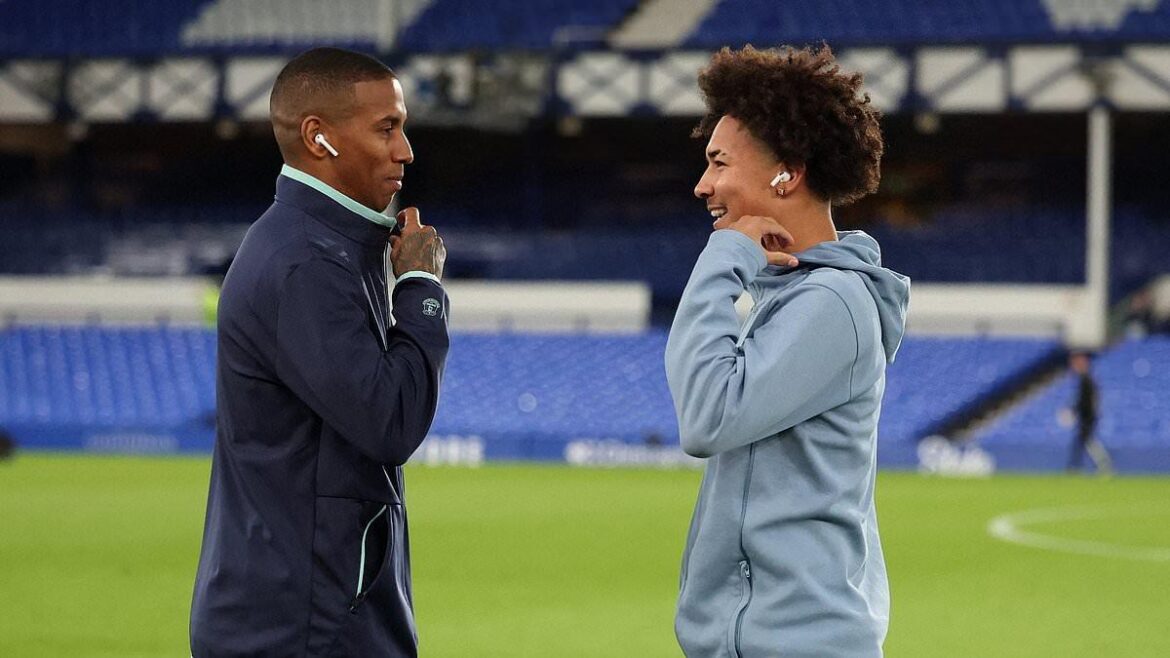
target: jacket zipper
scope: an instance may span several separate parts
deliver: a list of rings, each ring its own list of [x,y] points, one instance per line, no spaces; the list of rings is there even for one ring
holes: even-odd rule
[[[386,305],[387,311],[385,324],[387,331],[396,324],[393,312],[392,302],[392,296],[395,280],[393,277],[393,269],[389,258],[391,250],[389,242],[385,246],[383,256],[383,274],[385,281]]]
[[[366,564],[366,541],[369,530],[377,519],[386,512],[388,505],[383,505],[375,515],[369,521],[366,525],[363,531],[361,541],[361,549],[357,582],[355,590],[355,596],[350,605],[349,609],[351,613],[356,613],[357,608],[368,594],[369,590],[362,591]]]
[[[740,549],[745,558],[739,562],[742,586],[744,590],[734,616],[732,651],[736,657],[740,657],[740,645],[743,619],[752,597],[751,568],[743,544],[743,535],[750,490],[750,484],[754,466],[754,456],[755,444],[749,444],[749,452],[743,490],[740,524]]]
[[[761,304],[757,302],[746,317],[739,336],[736,342],[736,348],[740,349],[751,333],[755,321],[760,310]]]
[[[741,643],[742,625],[747,608],[751,601],[753,592],[750,563],[746,560],[741,560],[739,564],[741,579],[741,585],[743,589],[740,602],[736,610],[735,619],[733,630],[733,650],[736,658],[741,658]]]

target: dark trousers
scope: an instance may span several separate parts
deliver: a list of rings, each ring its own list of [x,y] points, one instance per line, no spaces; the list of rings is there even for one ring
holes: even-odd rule
[[[1085,452],[1089,454],[1099,472],[1112,472],[1111,458],[1105,448],[1094,436],[1095,420],[1081,421],[1078,427],[1077,435],[1073,442],[1068,466],[1069,471],[1078,471],[1082,469]]]

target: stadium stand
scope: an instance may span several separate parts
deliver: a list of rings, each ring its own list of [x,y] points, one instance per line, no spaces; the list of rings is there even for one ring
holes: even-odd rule
[[[0,266],[5,274],[51,274],[88,273],[99,271],[105,264],[105,245],[113,231],[111,226],[83,220],[74,215],[67,219],[60,219],[57,214],[32,206],[5,204],[2,214],[4,218],[4,238],[0,243]]]
[[[472,0],[436,0],[422,12],[400,37],[399,46],[406,51],[442,51],[480,49],[548,49],[557,44],[559,30],[571,28],[587,40],[597,42],[637,6],[637,0]]]
[[[223,48],[246,52],[288,50],[323,41],[376,51],[441,52],[481,49],[546,50],[570,41],[600,43],[642,4],[635,0],[500,0],[367,0],[328,4],[307,0],[209,0],[149,2],[145,0],[6,0],[0,25],[0,56],[110,56],[176,54]],[[830,2],[778,3],[767,0],[720,0],[706,14],[687,19],[698,26],[671,45],[709,48],[749,42],[761,45],[828,41],[836,45],[1093,41],[1162,41],[1170,26],[1170,6],[1149,0],[1122,2],[1058,2],[1054,0],[984,0],[974,3],[957,3],[946,0],[894,0],[878,3],[837,0]]]
[[[188,450],[207,450],[213,437],[215,338],[210,330],[186,327],[14,326],[0,331],[0,421],[23,447],[38,449],[66,448]],[[617,440],[640,445],[678,445],[677,427],[661,361],[667,334],[660,330],[637,335],[460,334],[452,343],[444,389],[432,434],[482,437],[489,459],[560,459],[569,440]],[[1060,349],[1054,341],[1014,339],[908,337],[889,373],[881,424],[880,458],[886,466],[913,466],[916,443],[1015,380]]]
[[[207,449],[214,416],[214,333],[205,330],[162,326],[127,328],[37,326],[8,328],[0,332],[0,417],[21,445],[45,449],[82,447],[133,450]]]
[[[969,207],[943,209],[927,225],[903,228],[880,223],[869,230],[882,246],[884,262],[896,263],[902,272],[915,280],[947,282],[977,282],[1082,283],[1085,275],[1083,258],[1067,258],[1068,253],[1083,254],[1085,249],[1084,212],[1082,208],[1036,207],[997,210]],[[1137,221],[1137,216],[1116,217],[1118,223]]]
[[[959,3],[948,0],[894,0],[877,3],[837,0],[829,2],[778,3],[765,0],[722,0],[686,40],[684,45],[711,48],[748,42],[757,44],[827,42],[834,44],[862,45],[873,44],[887,45],[927,43],[984,43],[1119,40],[1161,40],[1170,24],[1170,6],[1147,0],[1128,2],[1057,2],[1050,0],[985,0],[975,3]]]
[[[120,55],[153,56],[179,50],[179,35],[184,25],[195,17],[207,0],[180,1],[176,0],[6,0],[0,7],[0,57],[16,56],[67,57],[75,56],[96,57]]]
[[[119,274],[201,274],[227,261],[241,239],[248,223],[263,211],[262,206],[221,204],[133,208],[123,212],[94,214],[78,210],[52,211],[36,206],[7,204],[0,209],[10,233],[0,246],[0,274],[114,273]],[[600,232],[588,229],[521,231],[509,226],[509,216],[491,217],[447,205],[427,208],[428,220],[445,229],[450,248],[449,269],[458,276],[500,279],[646,280],[658,298],[669,300],[679,297],[695,258],[707,240],[706,232],[692,228],[695,217],[646,220],[646,228],[630,227]],[[969,208],[944,210],[928,225],[902,228],[879,222],[865,229],[881,242],[884,261],[919,282],[1076,284],[1085,281],[1084,261],[1068,254],[1084,254],[1083,209],[1034,207],[1007,211]],[[1117,299],[1169,268],[1163,254],[1170,253],[1170,221],[1132,208],[1119,208],[1114,217],[1112,298]]]
[[[371,51],[387,51],[393,46],[395,36],[403,26],[410,23],[431,0],[354,0],[329,4],[307,0],[216,0],[205,6],[196,19],[186,23],[180,35],[184,47],[199,48],[217,47],[232,50],[274,50],[299,49],[325,42],[338,46]]]
[[[1093,371],[1100,390],[1100,418],[1098,424],[1098,437],[1112,456],[1115,468],[1122,471],[1163,472],[1170,468],[1170,398],[1165,394],[1170,388],[1170,336],[1154,336],[1128,340],[1100,355],[1093,364]],[[1076,427],[1068,422],[1062,422],[1062,410],[1074,406],[1077,386],[1075,375],[1066,374],[978,432],[974,438],[980,446],[994,456],[1000,468],[1019,470],[1051,470],[1064,468],[1067,464]]]
[[[941,44],[989,44],[991,53],[1026,44],[1075,42],[1093,54],[1141,43],[1164,44],[1170,29],[1170,2],[1021,0],[778,3],[764,0],[703,0],[687,15],[669,13],[671,2],[652,0],[367,0],[330,4],[312,0],[0,0],[0,58],[63,58],[66,68],[113,56],[147,61],[198,53],[218,62],[260,54],[286,54],[325,43],[376,52],[397,67],[425,54],[544,51],[555,73],[562,46],[709,49],[729,44],[830,43],[837,49],[878,45],[896,50]],[[443,231],[449,247],[448,276],[492,280],[646,280],[667,308],[678,298],[706,237],[706,219],[686,193],[692,182],[654,159],[671,159],[681,151],[628,138],[642,123],[608,145],[591,144],[595,134],[553,143],[552,119],[577,119],[554,94],[521,134],[478,142],[467,150],[511,149],[512,156],[476,160],[441,178],[420,159],[416,202]],[[268,196],[271,173],[240,167],[194,188],[187,185],[238,152],[260,153],[257,143],[231,137],[237,117],[216,109],[200,121],[224,120],[223,151],[199,161],[182,148],[142,153],[161,170],[126,165],[139,157],[105,145],[131,135],[83,125],[60,132],[71,153],[59,162],[14,159],[8,168],[32,185],[53,178],[38,196],[17,181],[3,191],[58,202],[59,206],[0,199],[0,274],[193,275],[220,271],[263,206],[224,182],[229,177]],[[184,327],[0,326],[0,421],[25,447],[112,450],[207,450],[213,434],[215,340],[210,330]],[[454,343],[434,435],[483,437],[489,458],[561,459],[566,441],[576,438],[615,439],[638,445],[677,445],[677,431],[661,365],[666,315],[658,314],[658,329],[639,336],[461,334]],[[1001,205],[973,191],[933,199],[949,185],[961,188],[962,167],[929,188],[933,210],[912,226],[870,214],[863,226],[882,242],[885,262],[917,282],[1078,284],[1085,281],[1085,212],[1076,182],[1055,193],[1027,178],[1025,200]],[[878,457],[885,466],[913,466],[918,440],[953,426],[1064,352],[1055,339],[930,338],[910,336],[889,372]],[[1122,469],[1170,469],[1167,341],[1155,338],[1125,343],[1103,355],[1097,366],[1104,392],[1101,436]],[[1008,468],[1063,468],[1072,431],[1054,420],[1071,395],[1071,380],[1062,379],[981,430],[977,439]],[[1118,194],[1113,213],[1111,284],[1113,301],[1169,271],[1170,221],[1156,193]],[[131,106],[121,120],[142,125],[168,120],[150,108]],[[668,37],[651,39],[660,24],[653,11],[636,20],[651,5],[677,20]],[[70,110],[45,114],[57,122],[72,121],[79,105],[69,94],[51,103]],[[635,156],[625,171],[589,150]],[[446,169],[461,145],[426,152]],[[1080,151],[1052,156],[1058,166],[1080,165]],[[1149,151],[1132,148],[1126,157],[1147,167]],[[28,74],[9,72],[13,90],[24,88]],[[122,191],[105,197],[92,191],[111,182]],[[915,92],[896,111],[918,111]],[[116,90],[126,71],[98,85]],[[541,150],[574,151],[561,162]],[[652,114],[650,107],[630,106],[627,115]],[[420,77],[420,99],[435,82]],[[70,89],[50,79],[44,89]],[[1144,147],[1164,151],[1155,139]]]
[[[611,33],[608,42],[611,47],[618,49],[658,48],[677,46],[713,8],[717,0],[643,0],[634,14]]]
[[[264,209],[250,206],[214,204],[136,208],[100,213],[76,209],[57,210],[31,203],[0,203],[0,217],[4,218],[5,237],[0,243],[0,274],[40,275],[63,274],[174,275],[204,274],[221,268],[235,252],[249,224]]]
[[[368,0],[329,4],[308,0],[215,0],[177,1],[113,0],[109,2],[58,0],[8,0],[3,4],[4,20],[0,22],[0,56],[28,56],[51,57],[152,56],[226,49],[235,52],[265,52],[294,51],[323,42],[360,49],[383,52],[396,48],[411,52],[465,51],[471,49],[550,49],[564,36],[598,43],[638,5],[637,0],[542,0],[538,2],[515,0],[492,2],[485,0]],[[577,32],[575,36],[558,32],[565,29]]]
[[[949,428],[956,419],[962,419],[1007,388],[1018,385],[1019,381],[1061,352],[1059,342],[1049,339],[907,337],[895,362],[888,367],[880,430],[888,454],[882,457],[886,463],[915,463],[911,454],[918,440]]]

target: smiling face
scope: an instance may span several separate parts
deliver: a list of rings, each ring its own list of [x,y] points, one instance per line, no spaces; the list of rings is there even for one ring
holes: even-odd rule
[[[783,167],[765,145],[753,136],[740,121],[731,116],[724,116],[715,127],[706,148],[707,167],[694,190],[695,196],[705,201],[708,209],[716,220],[725,215],[734,221],[745,215],[776,216],[776,192],[769,184]]]
[[[402,187],[405,165],[413,161],[413,150],[403,130],[407,115],[401,83],[395,78],[386,78],[355,83],[353,89],[354,99],[351,111],[333,126],[322,124],[321,130],[339,153],[338,157],[330,159],[340,191],[366,206],[381,211],[389,206],[394,196]]]

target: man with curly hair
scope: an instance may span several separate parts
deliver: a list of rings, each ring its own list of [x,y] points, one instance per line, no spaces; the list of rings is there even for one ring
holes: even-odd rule
[[[892,361],[903,335],[910,280],[881,266],[878,243],[862,232],[836,232],[831,206],[851,202],[877,189],[883,145],[876,111],[860,92],[861,75],[841,72],[828,48],[759,50],[749,47],[718,52],[698,79],[708,109],[694,136],[707,139],[707,168],[694,191],[713,216],[715,229],[695,266],[677,312],[666,349],[666,366],[685,452],[708,459],[683,558],[676,626],[677,637],[687,656],[850,656],[880,656],[887,628],[889,595],[874,503],[877,426],[887,363]],[[756,303],[745,321],[739,322],[733,303],[747,289]]]

